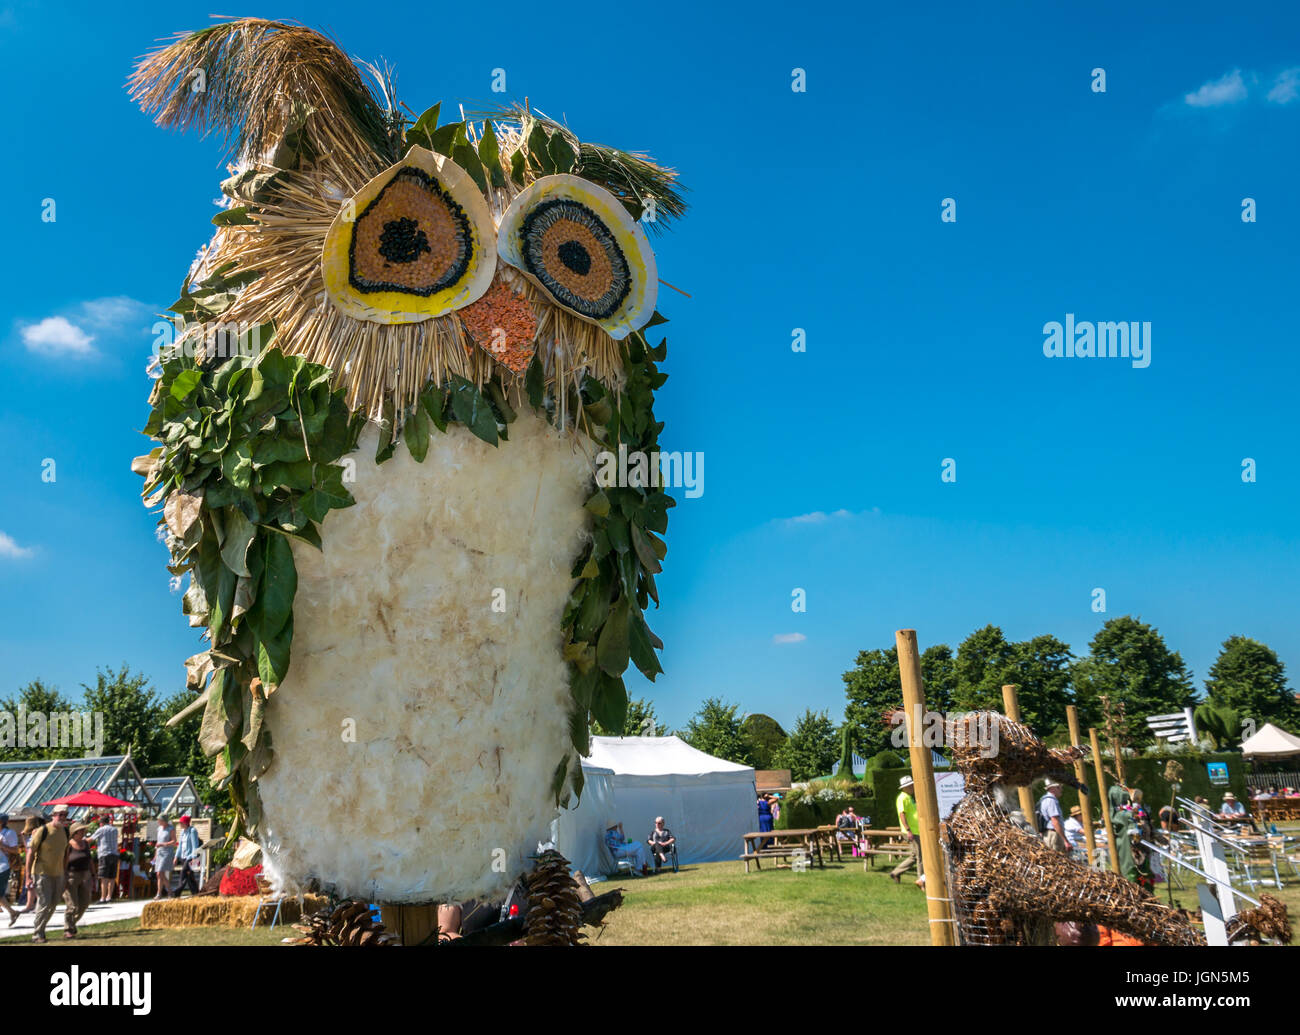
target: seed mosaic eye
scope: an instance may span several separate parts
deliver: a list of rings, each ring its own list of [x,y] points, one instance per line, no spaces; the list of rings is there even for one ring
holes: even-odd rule
[[[501,260],[515,267],[565,310],[601,326],[612,337],[618,340],[647,323],[653,313],[657,294],[657,275],[654,257],[643,231],[613,194],[576,176],[561,174],[540,178],[517,196],[501,220],[497,245]]]
[[[468,175],[447,158],[414,146],[404,160],[377,176],[343,206],[326,236],[322,263],[326,291],[342,312],[359,319],[392,324],[419,322],[460,308],[478,299],[491,283],[496,261],[495,235],[484,199]]]

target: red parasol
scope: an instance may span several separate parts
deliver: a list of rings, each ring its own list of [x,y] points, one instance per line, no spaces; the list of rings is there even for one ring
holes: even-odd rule
[[[131,808],[133,803],[116,798],[94,789],[88,789],[76,794],[58,798],[42,803],[47,806],[62,804],[71,807],[78,807],[83,806],[95,808]]]

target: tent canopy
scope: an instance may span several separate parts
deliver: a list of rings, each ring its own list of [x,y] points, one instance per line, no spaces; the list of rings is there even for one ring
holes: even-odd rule
[[[604,737],[596,736],[591,738],[591,754],[582,760],[585,768],[609,769],[622,776],[658,776],[673,774],[700,776],[723,773],[731,774],[742,773],[752,777],[754,770],[750,767],[717,758],[695,748],[675,736],[659,737]]]
[[[1267,723],[1241,744],[1242,756],[1265,757],[1284,757],[1300,755],[1300,739],[1270,723]]]
[[[676,838],[681,863],[695,863],[739,858],[744,834],[758,828],[754,769],[706,754],[674,736],[664,737],[593,737],[590,756],[582,760],[585,786],[578,805],[562,811],[556,825],[556,845],[576,869],[595,875],[604,871],[599,845],[609,822],[620,821],[628,839],[644,842],[652,830],[655,817],[661,815]]]

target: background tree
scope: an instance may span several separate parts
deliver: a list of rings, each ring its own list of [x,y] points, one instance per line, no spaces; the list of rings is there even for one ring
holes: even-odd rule
[[[1195,709],[1194,718],[1198,734],[1203,738],[1209,738],[1215,750],[1233,750],[1240,746],[1242,735],[1241,715],[1234,709],[1205,702]]]
[[[786,742],[774,755],[774,768],[790,768],[792,781],[804,781],[831,773],[839,754],[840,743],[835,726],[824,711],[817,713],[808,708],[796,722]]]
[[[1089,654],[1075,663],[1071,675],[1083,725],[1102,725],[1100,698],[1104,693],[1125,703],[1128,719],[1128,736],[1133,744],[1149,743],[1152,739],[1144,720],[1148,715],[1170,713],[1192,703],[1194,685],[1180,653],[1169,650],[1157,629],[1131,616],[1121,616],[1107,621],[1092,639]]]
[[[1023,720],[1044,738],[1054,732],[1068,731],[1067,708],[1072,701],[1071,668],[1074,659],[1068,644],[1046,633],[1015,644],[1016,677],[1007,681],[1019,685],[1018,697]]]
[[[152,775],[189,775],[193,781],[198,796],[205,804],[220,805],[229,804],[228,792],[213,790],[210,781],[214,761],[204,756],[199,744],[199,731],[203,713],[201,708],[172,728],[164,727],[164,743],[159,762],[159,771]],[[185,690],[163,701],[159,713],[164,723],[199,697],[197,691]]]
[[[32,729],[26,717],[37,713],[47,717],[52,713],[64,713],[74,710],[72,703],[57,690],[36,679],[19,690],[17,694],[0,701],[0,710],[11,716],[14,724],[11,738],[7,729],[0,739],[0,761],[15,761],[33,759],[53,759],[63,757],[77,757],[85,753],[82,748],[61,748],[49,745],[48,730],[38,738],[42,743],[32,746],[28,739]],[[21,710],[26,728],[23,732],[24,746],[20,746],[17,726]]]
[[[143,776],[169,775],[169,766],[173,761],[174,739],[163,726],[172,713],[166,710],[145,676],[131,673],[125,662],[118,671],[98,670],[94,686],[83,684],[85,709],[103,714],[104,754],[129,754]]]
[[[711,755],[744,765],[755,765],[747,740],[741,730],[741,721],[738,716],[739,705],[727,705],[718,697],[707,698],[679,735],[692,746]]]
[[[667,726],[658,721],[652,700],[638,698],[629,700],[622,729],[617,731],[609,731],[593,718],[590,728],[593,734],[603,736],[667,736]]]
[[[1257,727],[1270,722],[1296,732],[1300,727],[1300,713],[1293,688],[1288,687],[1284,664],[1273,650],[1263,643],[1243,636],[1235,635],[1225,640],[1206,680],[1207,703],[1217,709],[1228,709],[1236,712],[1241,720],[1253,720]]]
[[[890,746],[890,729],[884,725],[883,717],[887,710],[903,705],[896,647],[859,652],[854,668],[842,675],[846,690],[845,722],[850,726],[854,746],[862,755],[871,755]],[[922,652],[921,667],[927,702],[930,709],[946,711],[950,708],[955,681],[954,657],[948,645],[938,644]]]
[[[959,711],[986,709],[1001,711],[1003,707],[1001,688],[1005,683],[1018,683],[1019,660],[1014,644],[1006,639],[1001,628],[990,624],[973,632],[959,645],[954,666],[956,681],[953,697],[953,707]]]
[[[764,713],[750,713],[741,723],[741,731],[746,740],[756,769],[772,769],[774,755],[786,742],[787,734],[776,720]]]

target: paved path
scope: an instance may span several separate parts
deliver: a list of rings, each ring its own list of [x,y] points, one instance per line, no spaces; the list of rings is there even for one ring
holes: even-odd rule
[[[102,905],[93,901],[77,926],[81,928],[97,924],[139,917],[148,899],[130,900],[116,900]],[[22,913],[13,927],[8,926],[8,917],[0,909],[0,940],[20,936],[31,937],[34,926],[35,912]],[[51,940],[63,938],[64,905],[60,903],[46,929],[47,938]]]

